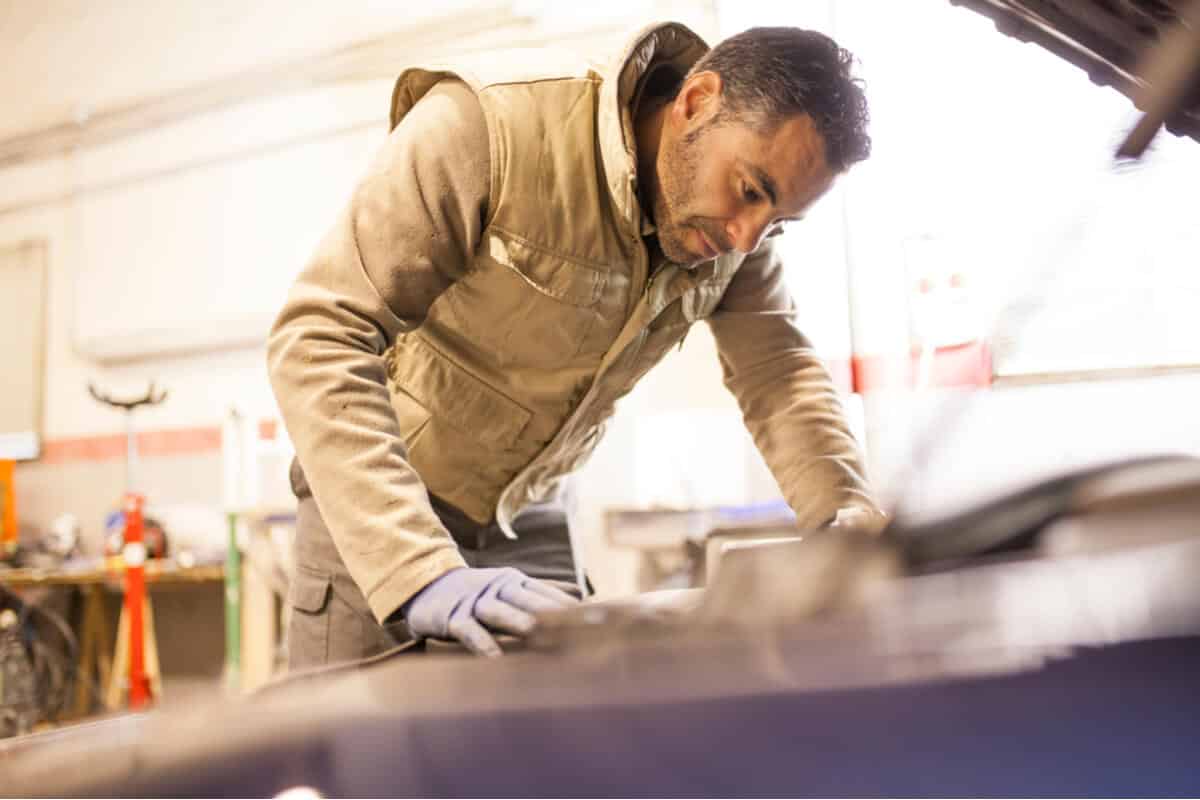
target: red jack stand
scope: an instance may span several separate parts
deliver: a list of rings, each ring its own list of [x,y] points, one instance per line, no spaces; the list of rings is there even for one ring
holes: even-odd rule
[[[144,572],[146,549],[143,539],[143,519],[144,497],[131,491],[124,496],[123,505],[125,527],[123,552],[125,596],[124,601],[129,623],[129,706],[133,709],[141,708],[151,700],[151,686],[145,667],[144,614],[146,594]]]
[[[152,700],[151,680],[146,671],[147,627],[151,630],[151,659],[157,663],[157,652],[151,627],[146,624],[150,615],[144,573],[147,551],[144,539],[144,512],[145,497],[136,491],[137,442],[132,419],[133,412],[138,406],[159,404],[166,398],[166,392],[156,392],[153,382],[144,396],[121,401],[101,392],[89,384],[89,391],[95,399],[107,405],[122,409],[126,414],[126,491],[123,497],[124,531],[122,554],[125,596],[124,609],[127,622],[128,690],[128,706],[133,709],[142,708]],[[118,651],[126,647],[118,633]]]

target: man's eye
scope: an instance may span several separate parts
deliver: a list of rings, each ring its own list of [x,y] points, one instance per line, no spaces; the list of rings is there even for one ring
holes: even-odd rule
[[[761,199],[761,195],[754,189],[747,184],[743,184],[743,195],[746,201],[750,203],[756,203]]]

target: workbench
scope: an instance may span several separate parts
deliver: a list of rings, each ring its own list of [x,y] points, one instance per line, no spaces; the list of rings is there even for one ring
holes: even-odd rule
[[[85,716],[91,708],[92,687],[97,684],[104,689],[104,704],[112,708],[119,703],[121,694],[120,633],[116,655],[109,652],[111,633],[105,611],[105,592],[122,593],[124,574],[119,562],[111,560],[107,563],[96,561],[81,566],[51,569],[29,568],[0,569],[0,582],[14,590],[49,587],[78,587],[83,594],[83,610],[79,633],[79,678],[76,682],[72,716]],[[251,689],[270,679],[278,630],[273,593],[244,561],[243,565],[242,634],[240,673],[242,688]],[[225,583],[224,564],[182,566],[172,559],[148,559],[143,570],[148,590],[184,585]],[[148,603],[146,617],[148,670],[151,674],[156,696],[161,693],[161,675],[157,674],[157,649],[152,612]]]

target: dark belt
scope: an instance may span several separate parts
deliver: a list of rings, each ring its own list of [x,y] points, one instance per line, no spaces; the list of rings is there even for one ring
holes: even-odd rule
[[[433,509],[459,547],[477,551],[486,549],[507,538],[495,520],[482,525],[453,505],[430,493],[430,500]],[[518,523],[522,531],[532,531],[551,526],[566,526],[565,512],[556,508],[534,508],[521,514]],[[311,490],[298,459],[294,458],[289,473],[291,487],[298,500],[311,495]]]

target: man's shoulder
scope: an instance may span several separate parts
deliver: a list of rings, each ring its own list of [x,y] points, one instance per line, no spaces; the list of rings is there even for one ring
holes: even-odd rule
[[[479,54],[465,55],[452,61],[427,68],[431,71],[452,74],[462,79],[478,93],[494,88],[518,84],[526,85],[562,81],[601,81],[603,62],[587,55],[552,46],[515,48]]]
[[[539,87],[551,91],[560,91],[571,86],[591,88],[600,84],[602,77],[595,64],[578,56],[547,51],[544,47],[491,53],[486,58],[479,56],[467,57],[451,62],[408,68],[398,77],[393,93],[390,117],[392,128],[436,85],[449,81],[460,81],[482,101],[492,107],[501,97],[505,106],[521,105],[519,98],[527,100],[525,114],[535,111],[540,99]],[[522,91],[504,91],[517,86]]]

